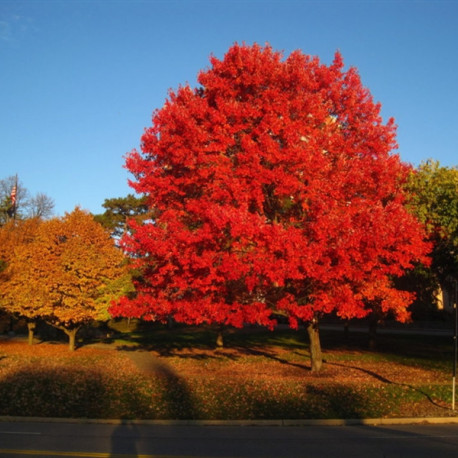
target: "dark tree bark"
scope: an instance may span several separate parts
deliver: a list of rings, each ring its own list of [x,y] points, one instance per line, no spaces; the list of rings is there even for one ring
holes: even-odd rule
[[[377,345],[377,328],[379,321],[377,317],[373,316],[372,316],[369,321],[369,341],[368,345],[370,350],[375,350],[375,349]]]
[[[347,319],[344,323],[344,340],[347,341],[348,341],[349,337],[349,322]]]

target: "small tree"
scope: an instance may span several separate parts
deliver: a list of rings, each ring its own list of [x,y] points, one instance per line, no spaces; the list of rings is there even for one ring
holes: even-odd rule
[[[339,53],[330,67],[297,51],[285,59],[269,47],[234,45],[221,61],[213,56],[210,69],[199,74],[200,87],[195,89],[185,86],[172,93],[163,108],[154,114],[152,127],[146,130],[142,138],[142,152],[132,151],[125,163],[136,179],[131,183],[136,192],[147,195],[149,205],[156,210],[154,223],[131,224],[132,233],[124,238],[124,248],[134,259],[142,274],[135,299],[123,299],[112,313],[136,315],[148,319],[164,319],[168,314],[185,323],[214,323],[237,326],[249,323],[273,326],[272,313],[279,312],[288,315],[292,328],[305,321],[311,338],[312,370],[321,368],[321,350],[317,333],[320,316],[333,312],[344,318],[362,317],[370,313],[373,304],[405,321],[411,296],[393,289],[390,280],[423,256],[427,249],[419,223],[405,210],[403,185],[410,170],[391,151],[396,147],[394,122],[382,123],[380,105],[374,103],[368,90],[363,87],[355,69],[344,71]]]
[[[442,167],[438,161],[428,160],[420,165],[417,170],[411,173],[407,188],[410,196],[409,203],[411,209],[424,224],[429,238],[433,245],[431,266],[428,270],[423,267],[419,270],[423,275],[428,277],[429,282],[433,281],[438,289],[451,289],[450,280],[458,280],[458,167]]]
[[[53,213],[54,207],[54,201],[50,197],[43,193],[37,193],[35,196],[29,199],[26,205],[28,216],[34,218],[38,218],[47,219],[51,217]]]
[[[121,237],[128,228],[127,223],[128,220],[133,219],[140,222],[148,218],[148,215],[151,213],[148,208],[145,197],[136,197],[132,194],[129,194],[125,197],[105,199],[105,200],[102,206],[105,208],[105,212],[94,216],[95,220],[111,231],[113,237]]]
[[[126,293],[129,281],[122,252],[115,246],[107,231],[93,219],[92,215],[77,208],[62,218],[55,218],[40,224],[36,237],[31,243],[18,246],[14,251],[14,257],[6,270],[9,277],[2,292],[3,301],[8,311],[18,313],[32,320],[40,317],[62,330],[69,336],[69,348],[74,351],[76,334],[82,325],[90,321],[108,318],[107,309],[111,301]]]

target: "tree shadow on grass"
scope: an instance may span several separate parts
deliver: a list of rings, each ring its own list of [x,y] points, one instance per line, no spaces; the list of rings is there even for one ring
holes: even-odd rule
[[[60,369],[27,367],[12,373],[0,380],[0,415],[50,417],[78,417],[103,418],[104,413],[109,412],[109,398],[103,378],[99,373],[68,368]]]
[[[150,350],[163,351],[173,351],[194,348],[206,350],[213,348],[216,340],[216,333],[211,327],[205,326],[197,327],[189,326],[185,327],[176,325],[172,328],[168,328],[165,325],[154,330],[154,332],[146,332],[131,333],[122,335],[122,339],[132,343],[133,346],[140,347]]]
[[[434,360],[432,365],[436,365],[442,361],[450,361],[453,355],[452,342],[449,336],[433,335],[409,334],[377,334],[376,346],[375,351],[369,348],[369,336],[368,332],[359,332],[355,331],[351,332],[345,337],[342,331],[332,330],[320,330],[321,338],[323,346],[328,350],[340,350],[359,351],[375,353],[385,358],[389,359],[394,356],[397,360],[402,358],[406,360],[418,360],[426,364]]]
[[[312,371],[311,370],[311,365],[301,364],[303,363],[297,363],[286,359],[279,356],[274,352],[270,351],[266,349],[253,348],[237,347],[233,347],[239,349],[237,350],[246,355],[260,356],[269,359],[279,362],[279,363],[298,368],[308,372]],[[293,353],[298,354],[297,351]]]
[[[354,392],[351,388],[347,388],[343,385],[339,388],[337,398],[333,390],[336,388],[331,384],[327,387],[309,387],[307,389],[321,394],[326,397],[326,401],[329,405],[326,410],[340,412],[336,405],[343,402],[344,397],[345,399],[344,404],[348,406],[344,408],[346,415],[355,415],[365,409],[360,405],[353,413],[352,405],[358,406],[357,398],[362,400],[361,395]],[[395,382],[373,371],[359,367],[346,364],[341,364],[333,362],[329,362],[324,359],[323,361],[325,365],[357,370],[364,373],[385,384],[394,386],[405,387],[414,392],[419,394],[434,406],[448,412],[449,408],[437,402],[425,391],[408,383],[401,383]],[[311,369],[310,365],[303,364],[294,362],[281,357],[274,353],[264,349],[250,349],[245,348],[241,349],[244,353],[264,357],[286,365],[298,368],[310,373]],[[321,373],[316,373],[314,378],[320,378],[321,375],[326,376],[325,372]],[[353,400],[348,405],[348,399]],[[296,350],[292,353],[299,355]]]
[[[173,355],[180,356],[179,351],[192,350],[200,350],[204,353],[215,350],[217,337],[220,331],[220,327],[211,325],[191,326],[177,325],[170,329],[165,326],[156,327],[153,332],[140,332],[118,335],[117,337],[127,343],[122,348],[132,347],[155,351],[163,355]],[[281,330],[270,331],[260,327],[248,327],[240,329],[230,327],[224,328],[224,348],[249,348],[263,346],[280,346],[286,348],[302,348],[307,345],[299,338],[297,331]],[[116,344],[116,338],[112,337],[110,341],[104,340],[102,342]]]
[[[131,348],[122,350],[125,355],[136,365],[138,369],[146,375],[155,379],[155,386],[157,390],[157,398],[160,402],[160,416],[164,418],[183,419],[190,419],[199,417],[199,411],[187,383],[168,365],[144,349],[134,349]]]
[[[223,353],[218,349],[212,348],[204,349],[189,347],[184,348],[164,347],[159,348],[151,345],[140,345],[134,346],[126,345],[116,346],[117,351],[126,352],[126,355],[145,352],[153,352],[161,357],[171,357],[183,359],[192,359],[197,361],[214,360],[223,358],[236,360],[237,358],[229,353]]]
[[[392,381],[387,378],[380,375],[373,371],[359,367],[346,364],[335,363],[327,362],[326,364],[328,365],[340,367],[348,369],[354,369],[369,375],[382,382],[389,385],[397,386],[401,387],[405,387],[423,396],[434,406],[444,410],[445,411],[450,409],[434,401],[430,395],[424,391],[412,385],[405,383],[400,383]]]
[[[44,367],[28,367],[16,371],[0,379],[0,415],[14,416],[105,419],[110,418],[137,419],[162,419],[193,418],[197,413],[192,397],[185,382],[166,365],[155,367],[155,380],[150,384],[145,378],[133,377],[119,379],[106,375],[103,371],[80,368],[62,367],[58,368]]]
[[[305,404],[293,399],[284,401],[282,411],[291,411],[294,418],[298,418],[295,412],[301,411],[305,418],[366,418],[387,415],[382,404],[378,401],[379,397],[373,395],[373,389],[362,386],[355,387],[340,383],[328,381],[320,386],[315,383],[322,377],[329,377],[325,371],[314,374],[311,383],[306,382],[307,400]],[[323,360],[325,366],[331,366],[357,370],[370,376],[386,385],[404,387],[420,395],[433,406],[445,412],[450,409],[434,400],[426,391],[411,384],[395,382],[374,371],[346,364],[333,363]],[[268,351],[251,349],[249,352],[245,349],[248,353],[265,357],[289,366],[295,367],[310,373],[311,366],[290,361]],[[272,412],[274,412],[275,402],[273,402]]]
[[[380,405],[372,400],[369,394],[363,392],[359,392],[352,387],[339,384],[330,384],[321,386],[313,385],[307,385],[307,408],[309,409],[308,418],[325,418],[348,419],[355,419],[375,417],[380,416],[382,413]]]

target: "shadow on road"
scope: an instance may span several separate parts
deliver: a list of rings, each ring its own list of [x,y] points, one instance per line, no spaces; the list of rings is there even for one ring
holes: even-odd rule
[[[111,452],[110,457],[117,458],[122,454],[126,458],[135,458],[138,456],[137,445],[137,440],[139,435],[136,427],[134,423],[123,419],[113,432],[111,438]]]

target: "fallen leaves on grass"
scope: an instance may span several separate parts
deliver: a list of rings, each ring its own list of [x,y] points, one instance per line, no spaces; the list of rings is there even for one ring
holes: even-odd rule
[[[286,349],[274,346],[246,348],[202,349],[182,349],[163,354],[153,351],[144,353],[140,359],[134,351],[119,351],[84,347],[75,352],[68,352],[66,345],[41,344],[31,347],[23,343],[6,341],[0,343],[0,415],[69,417],[169,419],[238,419],[315,418],[361,418],[385,416],[449,415],[448,403],[450,396],[447,374],[437,369],[430,369],[371,358],[361,358],[361,355],[334,351],[320,374],[310,372],[307,351],[300,349]]]

